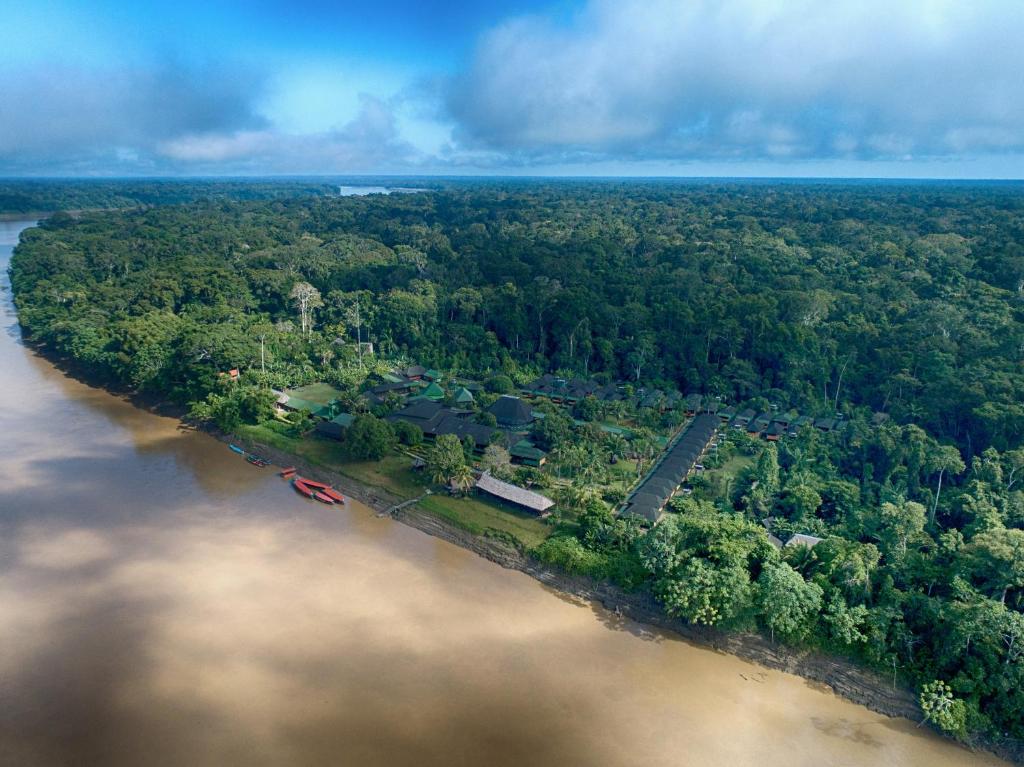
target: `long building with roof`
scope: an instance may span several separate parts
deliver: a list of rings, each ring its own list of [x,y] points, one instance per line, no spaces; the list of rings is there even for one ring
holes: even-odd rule
[[[635,516],[652,525],[659,521],[668,502],[699,461],[714,437],[719,426],[718,418],[707,413],[695,417],[686,431],[656,465],[628,499],[626,504],[619,512],[620,516]]]

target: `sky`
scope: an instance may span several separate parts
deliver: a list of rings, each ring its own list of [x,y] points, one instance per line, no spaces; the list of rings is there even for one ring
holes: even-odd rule
[[[1024,178],[1024,4],[1019,0],[596,0],[378,0],[370,2],[90,0],[7,0],[0,8],[0,176],[337,175],[490,175]]]

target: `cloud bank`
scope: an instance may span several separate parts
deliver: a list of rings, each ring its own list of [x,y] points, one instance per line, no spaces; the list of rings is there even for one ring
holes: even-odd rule
[[[661,0],[594,0],[571,24],[560,26],[538,16],[511,20],[483,37],[467,70],[454,79],[445,98],[462,148],[502,152],[524,163],[597,159],[760,159],[941,157],[973,153],[1016,152],[1024,148],[1024,46],[1024,16],[1016,3],[915,0],[897,3],[862,0],[809,1],[733,0],[728,2]]]
[[[265,97],[274,72],[226,61],[207,63],[109,61],[105,70],[46,63],[19,71],[0,71],[0,174],[316,173],[512,171],[537,168],[705,164],[741,168],[767,163],[781,171],[833,160],[851,168],[892,161],[904,165],[989,159],[1024,168],[1024,16],[1017,0],[992,0],[970,3],[947,0],[831,0],[589,0],[577,14],[516,16],[482,33],[472,54],[453,71],[437,72],[429,64],[396,93],[362,95],[359,109],[330,130],[301,134],[281,127],[302,123],[267,111]],[[341,100],[323,88],[309,108]]]

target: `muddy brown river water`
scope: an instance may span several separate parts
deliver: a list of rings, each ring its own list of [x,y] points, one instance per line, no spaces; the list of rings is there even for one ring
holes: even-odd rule
[[[5,275],[11,247],[28,222],[0,222],[0,326],[0,477],[0,764],[21,766],[304,765],[404,766],[511,765],[517,767],[646,765],[794,767],[833,765],[1002,765],[992,757],[970,753],[906,722],[871,713],[793,676],[761,668],[613,617],[559,595],[531,579],[355,505],[333,510],[301,499],[269,471],[247,465],[222,444],[69,378],[21,346]]]

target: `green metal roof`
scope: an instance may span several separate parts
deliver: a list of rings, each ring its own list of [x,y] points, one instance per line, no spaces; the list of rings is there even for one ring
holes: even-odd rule
[[[326,417],[329,413],[329,408],[314,402],[295,396],[290,396],[285,406],[289,409],[298,411],[301,410],[308,410],[312,415],[320,417]]]
[[[436,382],[432,382],[429,386],[426,387],[422,393],[422,396],[432,399],[443,399],[445,395],[444,390]]]

